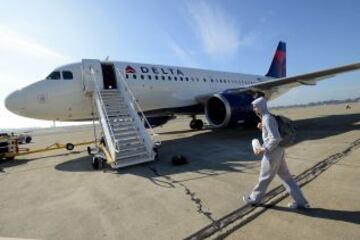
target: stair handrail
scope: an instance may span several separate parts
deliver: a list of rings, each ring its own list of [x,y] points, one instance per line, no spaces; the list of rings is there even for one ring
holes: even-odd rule
[[[95,71],[92,66],[91,68],[90,66],[90,75],[95,87],[95,92],[97,96],[100,101],[100,106],[103,112],[106,119],[106,124],[108,127],[112,141],[114,143],[115,143],[115,135],[111,126],[110,125],[110,121],[105,107],[104,102],[100,93],[101,90],[100,90],[96,76]],[[118,144],[113,144],[114,149],[114,150],[117,154],[119,151]],[[101,124],[100,125],[102,128]]]
[[[154,136],[157,136],[154,131],[147,119],[145,115],[142,110],[142,109],[138,103],[138,102],[133,93],[129,87],[122,72],[114,65],[114,67],[116,70],[116,71],[121,78],[121,81],[119,81],[123,84],[124,88],[128,93],[128,96],[132,99],[130,99],[134,104],[135,111],[141,115],[142,123],[147,125],[150,132],[150,134],[154,142],[158,144],[161,144],[161,140],[158,136],[157,138]]]

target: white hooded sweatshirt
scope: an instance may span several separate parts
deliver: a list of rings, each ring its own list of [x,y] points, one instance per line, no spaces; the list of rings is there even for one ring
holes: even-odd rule
[[[278,125],[276,119],[270,114],[268,110],[267,105],[265,98],[261,97],[253,101],[252,105],[257,107],[258,108],[261,115],[262,127],[262,132],[263,146],[267,154],[271,152],[276,148],[281,146],[278,146],[279,142],[283,139],[281,137],[278,129]]]

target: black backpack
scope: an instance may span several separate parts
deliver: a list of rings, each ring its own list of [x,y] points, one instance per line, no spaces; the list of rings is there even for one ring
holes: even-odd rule
[[[282,138],[282,139],[279,144],[279,146],[283,147],[287,147],[291,146],[295,143],[296,137],[296,127],[293,121],[288,118],[285,117],[280,115],[273,115],[276,121],[277,121],[278,127],[279,132]]]

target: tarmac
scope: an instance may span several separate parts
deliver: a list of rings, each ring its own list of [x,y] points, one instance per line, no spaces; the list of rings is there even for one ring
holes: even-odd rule
[[[11,161],[0,161],[0,237],[42,239],[257,239],[360,239],[360,190],[359,186],[360,160],[360,103],[352,103],[350,109],[346,109],[344,104],[274,110],[278,114],[282,114],[294,120],[298,127],[297,144],[287,149],[286,156],[290,171],[296,177],[311,205],[311,210],[292,210],[285,207],[291,200],[282,187],[279,178],[275,178],[270,186],[263,205],[258,207],[244,205],[241,199],[242,195],[249,193],[257,182],[260,163],[260,158],[252,154],[251,139],[260,137],[260,131],[239,128],[235,129],[212,130],[208,127],[200,131],[189,130],[189,118],[181,117],[155,130],[161,138],[160,157],[158,161],[114,171],[110,169],[94,171],[91,166],[91,157],[87,156],[86,146],[80,147],[71,152],[60,150],[23,156]],[[40,129],[32,133],[33,143],[23,146],[33,149],[47,146],[55,142],[63,143],[93,140],[93,130],[90,124],[82,126]],[[180,166],[173,166],[170,159],[177,154],[185,155],[190,163]]]

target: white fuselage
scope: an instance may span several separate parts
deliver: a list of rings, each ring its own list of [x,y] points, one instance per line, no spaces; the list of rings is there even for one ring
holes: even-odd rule
[[[165,110],[170,113],[174,109],[181,109],[200,104],[200,100],[202,96],[207,96],[228,89],[245,87],[257,82],[269,79],[263,76],[205,70],[191,68],[124,62],[112,62],[124,75],[126,81],[144,112],[148,112]],[[92,98],[84,93],[85,84],[83,80],[81,63],[74,63],[57,68],[53,72],[47,79],[41,80],[13,93],[7,97],[5,104],[8,109],[20,115],[33,118],[50,120],[71,121],[87,120],[92,119],[92,113],[94,112]],[[102,82],[98,85],[102,86]]]

